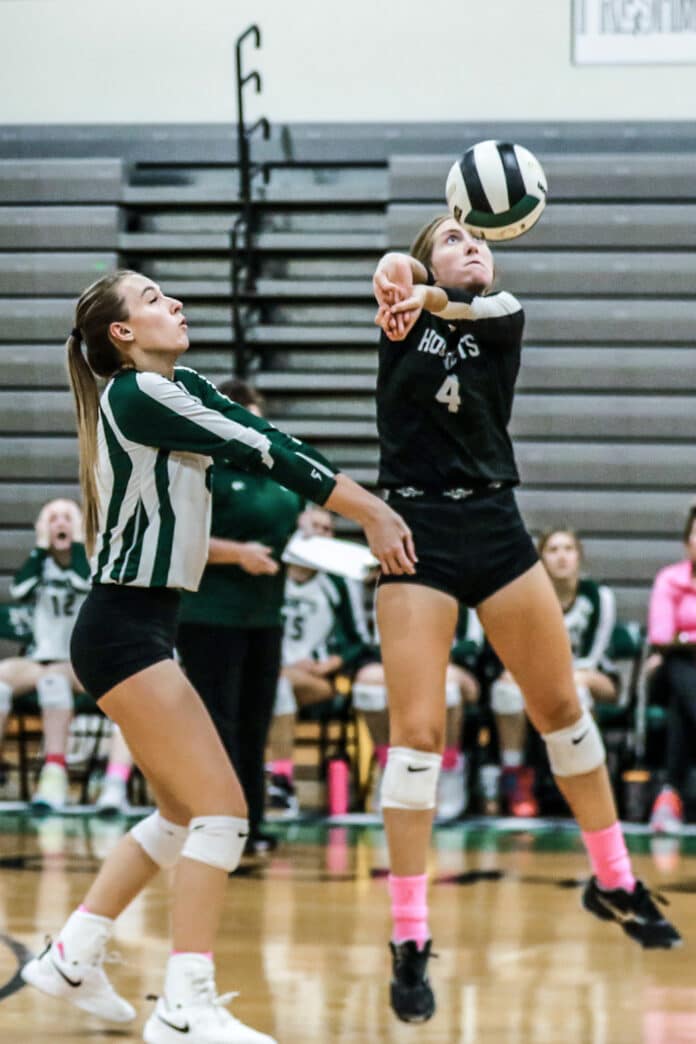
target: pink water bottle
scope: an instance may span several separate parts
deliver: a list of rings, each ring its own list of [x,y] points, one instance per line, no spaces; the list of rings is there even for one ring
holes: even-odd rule
[[[330,816],[343,815],[348,811],[349,797],[349,765],[343,758],[334,758],[329,761],[328,768],[328,807]]]

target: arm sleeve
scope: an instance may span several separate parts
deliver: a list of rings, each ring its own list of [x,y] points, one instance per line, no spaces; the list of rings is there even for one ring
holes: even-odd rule
[[[131,442],[168,450],[197,453],[223,459],[244,470],[268,477],[308,499],[321,504],[327,500],[335,485],[336,472],[320,453],[298,440],[293,439],[218,393],[216,389],[193,371],[187,371],[187,384],[193,384],[195,391],[153,373],[132,373],[111,385],[108,402],[120,432]]]
[[[651,593],[648,618],[648,638],[651,645],[661,646],[671,644],[676,636],[676,613],[675,590],[672,584],[667,570],[662,570],[657,575]]]
[[[469,320],[482,324],[491,338],[502,344],[519,344],[524,326],[524,312],[519,302],[513,295],[505,291],[483,296],[475,296],[468,292],[460,289],[443,287],[449,302],[446,308],[436,314],[443,319],[452,321],[461,320]]]
[[[48,554],[47,550],[43,548],[34,548],[28,558],[16,574],[10,589],[10,596],[13,600],[22,601],[30,597],[41,580],[43,566]]]
[[[599,594],[598,617],[591,646],[585,655],[575,660],[574,666],[579,669],[596,670],[608,651],[616,619],[616,603],[613,591],[605,585],[599,585]]]
[[[76,591],[83,592],[88,591],[91,587],[91,573],[89,563],[84,545],[79,542],[74,542],[71,547],[70,580],[72,585]]]

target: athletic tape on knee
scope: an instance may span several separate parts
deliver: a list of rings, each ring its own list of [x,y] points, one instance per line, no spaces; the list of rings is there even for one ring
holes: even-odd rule
[[[230,872],[238,866],[249,831],[248,820],[229,816],[201,816],[191,820],[187,837],[181,855]]]
[[[435,808],[437,791],[437,786],[442,758],[439,754],[400,747],[389,747],[387,765],[383,773],[381,789],[381,807],[416,811],[421,811]]]
[[[69,680],[62,674],[57,672],[41,676],[35,685],[39,704],[42,709],[73,709],[73,697],[72,690]]]
[[[13,691],[11,687],[4,682],[0,682],[0,713],[5,714],[10,713]]]
[[[590,772],[601,766],[606,760],[605,749],[598,728],[592,716],[585,710],[579,720],[569,727],[542,736],[546,744],[550,765],[554,775],[560,777],[580,775]]]
[[[590,711],[594,705],[594,700],[588,686],[580,684],[576,684],[576,690],[581,709]]]
[[[447,708],[452,708],[460,706],[462,699],[460,687],[456,682],[447,682],[445,689],[445,702]]]
[[[137,823],[130,831],[131,835],[149,857],[162,869],[171,869],[176,864],[188,834],[188,826],[182,826],[172,823],[161,816],[160,812],[156,811]]]
[[[289,679],[281,675],[278,680],[276,691],[276,697],[273,712],[275,716],[282,716],[295,714],[297,710],[297,705],[292,685]]]
[[[504,715],[518,714],[524,711],[524,701],[522,693],[518,686],[513,682],[498,679],[491,687],[491,707],[494,713]]]
[[[355,683],[352,688],[352,696],[354,709],[366,712],[380,712],[387,710],[387,693],[385,685],[364,683]]]

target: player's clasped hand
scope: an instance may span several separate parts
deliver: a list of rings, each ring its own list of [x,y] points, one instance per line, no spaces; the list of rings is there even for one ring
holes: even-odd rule
[[[379,514],[372,522],[363,524],[370,549],[378,560],[384,574],[389,575],[416,574],[415,565],[417,559],[411,531],[400,516],[385,504]]]
[[[408,335],[420,316],[424,307],[427,289],[424,285],[418,284],[409,288],[401,287],[395,287],[400,296],[391,303],[380,303],[374,321],[391,341],[401,341]]]
[[[407,335],[417,316],[411,322],[411,314],[407,311],[394,312],[393,307],[413,295],[413,275],[409,264],[404,261],[403,255],[392,253],[384,256],[373,276],[373,289],[379,308],[374,322],[381,327],[391,340],[401,340]]]
[[[239,553],[239,564],[244,571],[252,575],[274,575],[279,571],[279,566],[272,556],[272,547],[254,542],[246,542]]]

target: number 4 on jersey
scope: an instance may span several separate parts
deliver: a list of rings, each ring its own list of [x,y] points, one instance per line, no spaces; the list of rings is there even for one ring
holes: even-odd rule
[[[449,412],[455,413],[459,410],[461,403],[461,398],[459,392],[459,381],[457,376],[452,375],[445,378],[443,383],[437,392],[435,397],[438,402],[444,403],[447,407]]]

